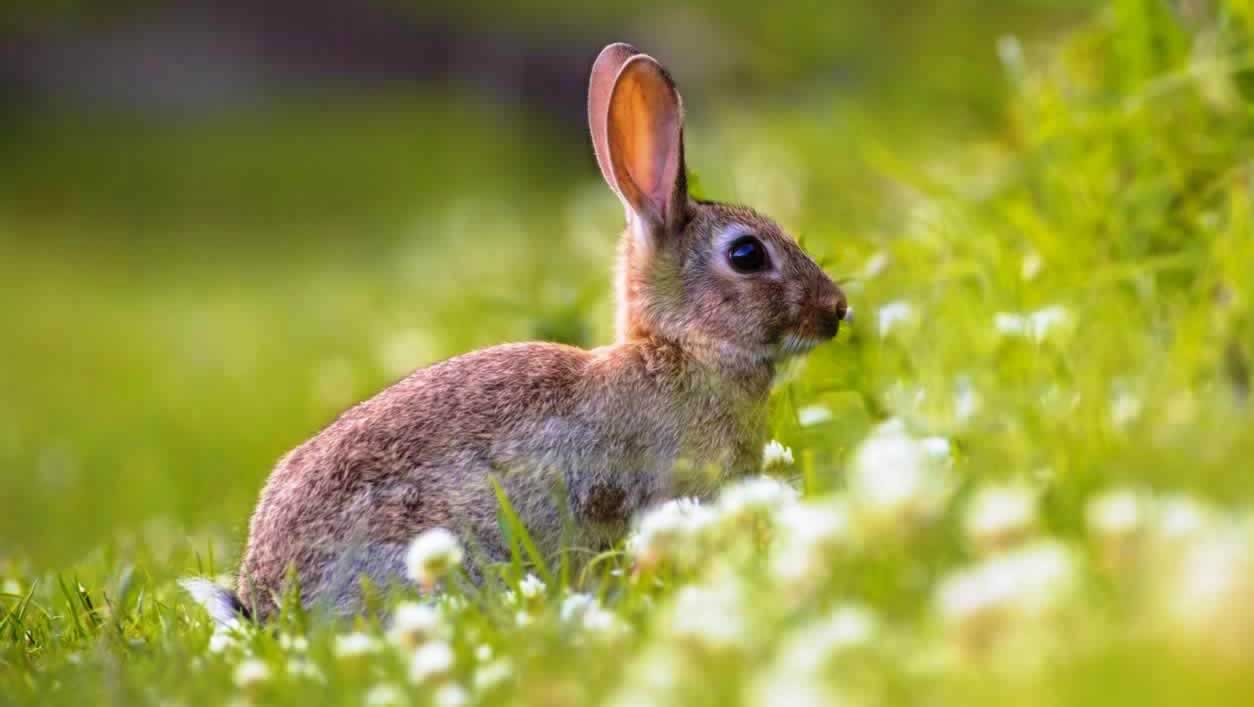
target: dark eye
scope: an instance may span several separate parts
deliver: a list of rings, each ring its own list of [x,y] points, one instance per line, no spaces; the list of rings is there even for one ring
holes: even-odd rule
[[[733,242],[728,251],[728,261],[737,272],[744,273],[758,272],[766,268],[768,260],[765,248],[757,238],[752,236],[743,236]]]

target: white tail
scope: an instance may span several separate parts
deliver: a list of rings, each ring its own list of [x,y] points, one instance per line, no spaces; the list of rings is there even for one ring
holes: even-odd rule
[[[241,617],[246,620],[251,618],[247,609],[234,592],[207,579],[201,578],[184,578],[179,583],[195,601],[203,606],[216,624],[223,627],[234,627],[239,625]]]

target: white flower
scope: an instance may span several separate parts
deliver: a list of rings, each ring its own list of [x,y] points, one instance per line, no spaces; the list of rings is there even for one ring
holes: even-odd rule
[[[922,442],[910,436],[900,421],[894,420],[882,424],[859,447],[854,455],[848,481],[851,500],[859,512],[872,522],[897,526],[910,526],[931,519],[941,511],[953,488],[953,481],[946,466],[947,442],[944,450],[937,442]]]
[[[953,405],[955,418],[960,422],[965,422],[969,420],[979,411],[982,405],[981,397],[967,378],[959,379]]]
[[[1254,546],[1250,527],[1242,527],[1235,523],[1226,523],[1208,531],[1188,544],[1177,561],[1169,564],[1169,570],[1163,577],[1157,577],[1159,601],[1166,616],[1174,626],[1201,647],[1215,653],[1217,657],[1234,659],[1240,662],[1248,661],[1249,636],[1254,634]]]
[[[0,588],[0,593],[19,596],[23,594],[22,584],[17,579],[9,578],[4,580],[3,584]]]
[[[468,703],[470,699],[469,693],[461,686],[455,683],[448,683],[437,688],[432,698],[433,704],[437,707],[462,707]]]
[[[770,667],[751,683],[750,701],[754,704],[784,707],[815,707],[844,704],[846,700],[831,689],[827,677],[830,665],[843,656],[871,644],[879,633],[879,621],[870,610],[860,606],[841,606],[824,620],[800,628],[783,642]]]
[[[377,652],[380,648],[375,638],[362,632],[354,632],[336,636],[333,649],[334,656],[342,660],[356,660]]]
[[[672,614],[671,627],[672,635],[679,639],[709,649],[719,651],[741,646],[746,641],[749,631],[741,588],[737,582],[729,579],[713,587],[694,585],[684,586],[676,596]]]
[[[455,661],[455,657],[452,649],[446,641],[436,640],[427,643],[418,648],[414,653],[410,663],[409,675],[412,682],[419,684],[445,676],[452,670]]]
[[[1140,415],[1142,407],[1140,399],[1129,391],[1122,391],[1115,395],[1111,403],[1110,413],[1112,422],[1116,427],[1122,428],[1126,427]]]
[[[519,627],[525,627],[534,623],[534,618],[531,614],[524,610],[520,610],[515,613],[515,624]]]
[[[208,650],[211,653],[222,653],[237,645],[239,638],[237,633],[229,629],[220,627],[216,629],[209,639]]]
[[[1090,532],[1103,537],[1123,537],[1139,532],[1144,528],[1150,508],[1145,495],[1135,489],[1118,489],[1107,492],[1088,502],[1085,515]]]
[[[1098,543],[1102,559],[1107,569],[1114,570],[1126,567],[1137,559],[1145,531],[1148,527],[1153,515],[1152,497],[1146,492],[1130,488],[1121,488],[1108,491],[1090,500],[1086,507],[1086,521],[1089,532]]]
[[[848,702],[821,680],[799,680],[790,669],[783,668],[770,671],[762,675],[751,684],[750,699],[745,703],[766,707],[825,707],[831,705],[842,705]]]
[[[863,279],[872,279],[878,276],[889,265],[889,259],[886,253],[877,250],[864,264],[862,270]]]
[[[1054,333],[1066,327],[1070,322],[1070,314],[1065,308],[1059,305],[1053,305],[1035,311],[1028,316],[1029,329],[1033,338],[1038,342],[1044,341]]]
[[[1073,593],[1077,585],[1077,563],[1071,551],[1059,542],[1044,540],[990,558],[977,565],[952,574],[940,583],[936,591],[936,607],[945,625],[956,632],[964,648],[978,652],[985,650],[988,643],[1020,620],[1036,621],[1047,617]]]
[[[717,508],[722,519],[734,519],[757,514],[770,514],[796,503],[798,495],[796,489],[784,482],[767,476],[759,476],[737,481],[723,488],[718,497]]]
[[[289,676],[303,678],[319,682],[325,682],[325,677],[322,672],[315,663],[307,658],[294,657],[289,659],[286,666],[286,670]]]
[[[1030,252],[1024,256],[1021,266],[1021,277],[1026,281],[1030,281],[1036,278],[1043,266],[1043,262],[1038,253]],[[999,41],[999,48],[1001,46]]]
[[[827,407],[817,404],[813,404],[800,408],[797,412],[798,422],[803,427],[813,427],[830,421],[833,417],[832,413]]]
[[[853,526],[847,501],[842,498],[819,503],[809,502],[792,505],[782,510],[776,518],[777,531],[774,541],[775,547],[770,559],[769,568],[777,580],[790,583],[796,583],[819,577],[831,569],[831,553],[852,545],[854,541]]]
[[[969,540],[978,548],[985,551],[1002,549],[1021,541],[1030,535],[1037,526],[1037,495],[1032,489],[1019,485],[985,487],[976,492],[968,505],[964,518],[964,530]]]
[[[897,301],[882,305],[878,312],[878,331],[881,338],[885,337],[901,325],[911,322],[914,318],[914,308],[909,302]]]
[[[308,641],[304,636],[285,633],[281,633],[278,637],[278,643],[281,649],[288,652],[303,653],[308,650]]]
[[[477,660],[481,662],[485,662],[491,659],[494,653],[492,646],[487,643],[483,643],[476,648],[475,655]]]
[[[919,443],[925,453],[934,460],[944,461],[950,458],[952,451],[952,446],[950,442],[947,438],[936,436],[931,436],[920,439]]]
[[[473,681],[474,689],[478,692],[483,692],[491,690],[509,681],[513,676],[513,665],[507,658],[501,658],[484,664],[475,670]]]
[[[237,665],[233,674],[233,680],[236,686],[244,690],[251,690],[271,680],[271,670],[265,662],[255,658],[246,658]]]
[[[831,661],[839,656],[871,644],[879,634],[879,620],[869,608],[857,605],[844,605],[834,610],[826,619],[801,629],[788,639],[780,650],[776,661],[780,668],[787,670],[800,679],[811,680],[822,673]]]
[[[1207,505],[1190,496],[1179,494],[1164,497],[1159,500],[1154,529],[1158,539],[1170,542],[1196,538],[1213,526],[1215,513]]]
[[[408,695],[398,686],[388,683],[381,683],[373,686],[366,694],[364,700],[366,707],[402,707],[409,704]]]
[[[1001,335],[1009,337],[1028,337],[1039,343],[1062,331],[1069,326],[1071,319],[1068,310],[1059,305],[1051,305],[1027,314],[1020,314],[1001,312],[994,315],[994,327]]]
[[[582,628],[589,633],[604,638],[616,638],[629,630],[628,625],[621,620],[618,615],[598,604],[594,604],[584,611],[581,622]]]
[[[771,440],[765,445],[763,453],[763,468],[770,468],[776,466],[790,466],[795,462],[791,448],[786,447],[776,440]]]
[[[460,543],[451,532],[443,528],[432,528],[421,533],[413,540],[409,548],[406,559],[408,572],[411,579],[425,587],[430,587],[461,564],[464,554]]]
[[[519,592],[524,599],[533,600],[542,596],[545,591],[546,587],[545,583],[533,574],[529,572],[519,584]]]
[[[563,599],[559,612],[560,618],[563,622],[567,622],[582,615],[589,607],[597,605],[597,600],[591,595],[584,593],[572,593]]]
[[[994,315],[994,328],[1001,334],[1005,336],[1023,336],[1027,329],[1027,324],[1023,316],[1013,313],[999,312]]]
[[[682,657],[669,642],[655,642],[629,661],[623,680],[618,680],[618,686],[604,704],[614,707],[650,707],[676,702],[673,698],[680,681],[679,667],[682,663]]]
[[[636,530],[628,540],[627,547],[629,553],[646,564],[670,559],[685,560],[692,559],[692,555],[700,551],[700,538],[716,519],[716,515],[697,500],[688,498],[682,498],[669,501],[645,512],[638,518]]]
[[[405,602],[398,605],[393,614],[388,634],[389,641],[402,647],[414,648],[425,640],[443,635],[446,627],[440,613],[431,605]]]

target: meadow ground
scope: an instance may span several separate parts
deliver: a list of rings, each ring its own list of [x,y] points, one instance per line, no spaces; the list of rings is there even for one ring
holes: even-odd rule
[[[420,101],[284,112],[167,130],[134,134],[107,124],[22,125],[0,220],[0,330],[5,331],[0,376],[0,702],[19,704],[467,704],[1248,705],[1254,698],[1254,422],[1249,400],[1254,346],[1254,6],[1245,1],[1116,0],[1045,38],[996,37],[997,86],[964,103],[952,85],[860,96],[831,92],[760,103],[691,105],[690,157],[705,195],[753,204],[793,229],[847,289],[858,321],[784,374],[774,396],[764,478],[738,483],[703,505],[672,504],[641,520],[632,542],[589,563],[578,551],[541,559],[519,541],[514,560],[479,587],[453,579],[437,600],[386,596],[351,627],[316,621],[291,607],[267,630],[218,632],[174,584],[179,576],[229,574],[237,558],[247,515],[270,463],[341,409],[420,365],[494,342],[539,339],[594,345],[611,337],[608,273],[620,211],[588,161],[582,174],[552,172],[571,146],[524,118],[464,100],[439,109]],[[252,199],[253,208],[223,225],[218,206]],[[401,601],[396,626],[382,627],[377,611]],[[58,185],[73,170],[74,210]]]

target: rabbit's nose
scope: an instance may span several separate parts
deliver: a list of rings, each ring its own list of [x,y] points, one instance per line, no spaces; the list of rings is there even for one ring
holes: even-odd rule
[[[840,322],[845,321],[851,321],[851,312],[844,294],[836,285],[829,285],[820,300],[819,306],[818,327],[820,335],[826,338],[832,338],[838,333]]]

